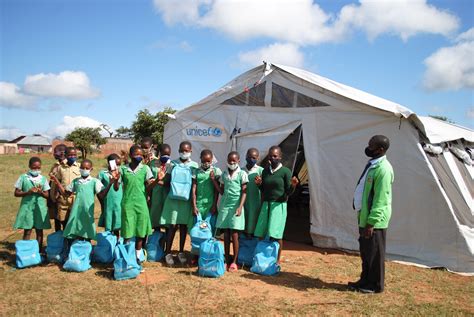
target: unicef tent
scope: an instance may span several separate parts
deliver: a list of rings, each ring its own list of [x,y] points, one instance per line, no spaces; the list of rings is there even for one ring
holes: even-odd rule
[[[390,138],[391,144],[388,157],[395,170],[395,181],[393,187],[393,214],[387,237],[387,253],[391,259],[407,261],[433,267],[445,267],[453,271],[474,273],[474,251],[473,170],[471,158],[474,139],[473,131],[430,118],[416,116],[411,110],[398,104],[369,94],[306,71],[290,67],[266,63],[244,73],[204,99],[176,113],[165,129],[165,141],[171,145],[176,156],[179,143],[185,139],[193,142],[193,160],[198,161],[200,150],[210,148],[219,160],[217,165],[224,169],[227,152],[237,150],[243,158],[249,146],[259,148],[262,159],[271,145],[280,144],[285,156],[284,164],[308,182],[302,194],[307,193],[310,204],[293,208],[295,213],[306,213],[307,226],[294,226],[290,210],[285,236],[289,236],[292,230],[307,228],[314,245],[323,247],[358,250],[356,212],[352,210],[352,198],[356,182],[367,160],[363,151],[370,137],[376,134],[384,134]]]

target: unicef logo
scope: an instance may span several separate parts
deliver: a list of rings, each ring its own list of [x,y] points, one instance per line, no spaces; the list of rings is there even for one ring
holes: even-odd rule
[[[212,130],[212,135],[216,137],[220,137],[222,134],[222,130],[219,128],[217,127]]]

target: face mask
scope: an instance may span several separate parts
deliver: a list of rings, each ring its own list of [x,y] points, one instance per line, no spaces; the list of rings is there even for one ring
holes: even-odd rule
[[[211,164],[209,163],[201,163],[201,168],[204,170],[206,170],[210,168],[211,166]]]
[[[90,174],[90,170],[80,169],[80,173],[82,177],[88,177]]]
[[[162,164],[166,164],[169,160],[171,158],[167,155],[162,155],[164,156],[160,156],[160,161]]]
[[[31,176],[36,177],[41,174],[41,171],[39,170],[30,170],[29,173]]]
[[[237,169],[238,168],[238,164],[237,163],[231,164],[227,163],[227,167],[231,170],[232,170],[232,171]]]
[[[132,160],[137,163],[140,163],[143,159],[143,157],[139,156],[135,156],[137,157],[132,157]]]
[[[180,155],[180,159],[184,160],[188,160],[191,156],[191,152],[180,152],[179,155]]]
[[[272,158],[269,160],[272,166],[276,167],[281,161],[281,159],[274,159]]]
[[[365,155],[372,158],[375,156],[377,155],[370,149],[368,148],[370,147],[366,147],[365,150]]]
[[[247,156],[246,161],[248,166],[252,167],[256,165],[257,161],[258,160],[248,157]]]
[[[70,165],[74,164],[77,160],[77,158],[75,157],[68,157],[67,159],[67,163]]]

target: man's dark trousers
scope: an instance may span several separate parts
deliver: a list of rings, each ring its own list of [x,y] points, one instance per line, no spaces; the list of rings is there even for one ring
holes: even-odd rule
[[[374,229],[372,237],[368,238],[363,237],[364,228],[359,228],[360,237],[359,238],[360,254],[362,261],[361,288],[366,288],[374,290],[376,292],[383,292],[384,288],[385,259],[386,237],[386,229]]]

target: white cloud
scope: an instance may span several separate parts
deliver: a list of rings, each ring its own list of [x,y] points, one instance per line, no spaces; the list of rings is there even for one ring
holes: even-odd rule
[[[178,1],[154,0],[154,5],[156,9],[162,16],[166,24],[171,25],[180,23],[185,25],[212,29],[222,33],[234,39],[243,40],[260,37],[264,37],[283,42],[289,42],[301,45],[313,45],[325,42],[337,42],[342,40],[346,37],[355,29],[359,29],[367,33],[368,37],[372,39],[386,33],[400,36],[403,40],[420,33],[440,34],[446,36],[456,31],[459,25],[458,17],[428,4],[425,0],[361,1],[357,4],[345,5],[337,15],[323,11],[319,5],[311,0],[245,0],[237,1],[215,0],[184,0]]]
[[[79,71],[64,71],[57,74],[50,73],[46,74],[42,73],[34,75],[27,76],[24,83],[24,89],[28,94],[44,97],[55,97],[69,99],[89,99],[98,97],[100,94],[99,90],[90,86],[90,81],[86,73]]]
[[[49,129],[46,133],[49,137],[54,137],[58,136],[63,137],[72,131],[76,128],[81,127],[90,127],[95,128],[100,126],[101,122],[98,121],[89,117],[83,116],[64,116],[62,122],[55,126]]]
[[[444,47],[439,49],[423,61],[426,67],[424,77],[424,86],[430,90],[458,90],[463,88],[474,89],[474,27],[456,37],[457,44],[448,47]]]
[[[365,31],[369,39],[373,39],[385,33],[397,35],[405,41],[410,37],[422,33],[439,34],[445,36],[449,36],[459,28],[459,19],[447,11],[441,10],[432,5],[427,4],[427,0],[401,0],[383,1],[361,0],[359,5],[352,4],[344,6],[341,10],[338,20],[336,23],[341,28],[348,31],[352,26]]]
[[[14,127],[6,126],[2,127],[0,127],[0,139],[11,140],[12,140],[22,135],[27,135],[27,134],[18,128]]]
[[[0,106],[8,108],[23,108],[25,109],[33,107],[37,100],[35,97],[24,94],[17,85],[7,82],[0,82]]]
[[[278,63],[290,66],[299,67],[303,67],[304,63],[304,55],[296,44],[288,43],[284,44],[280,43],[275,43],[255,50],[242,53],[239,54],[238,58],[241,65],[253,67],[254,66],[261,65],[263,61],[267,61],[278,64]]]

